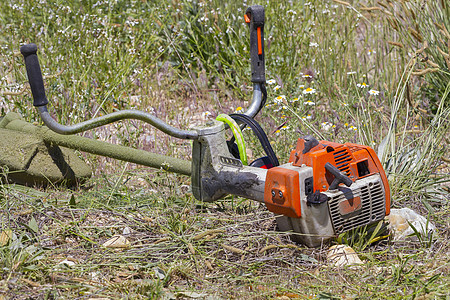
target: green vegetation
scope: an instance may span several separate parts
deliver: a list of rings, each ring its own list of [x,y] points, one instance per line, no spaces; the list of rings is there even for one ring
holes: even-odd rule
[[[216,203],[198,203],[188,191],[189,178],[82,153],[94,169],[95,177],[80,188],[69,190],[60,188],[32,189],[2,182],[0,186],[0,299],[143,298],[234,298],[239,299],[314,298],[432,299],[449,297],[449,217],[450,23],[450,5],[446,0],[426,1],[383,0],[377,1],[266,1],[261,2],[205,0],[138,0],[92,1],[2,0],[0,6],[0,105],[2,113],[16,111],[29,121],[40,122],[34,109],[22,57],[18,52],[21,44],[36,42],[50,103],[49,109],[61,123],[73,123],[120,109],[134,108],[151,112],[175,126],[186,129],[223,113],[231,113],[247,106],[251,97],[248,31],[242,16],[249,4],[262,4],[266,10],[265,43],[269,98],[265,110],[257,118],[265,129],[281,162],[285,162],[298,137],[308,134],[336,142],[355,142],[371,146],[377,151],[389,177],[394,207],[410,207],[424,215],[438,228],[437,239],[418,235],[419,242],[394,243],[377,239],[385,231],[360,229],[359,237],[340,236],[338,240],[352,245],[365,262],[363,266],[339,270],[326,265],[327,244],[316,250],[293,244],[286,233],[275,231],[275,217],[258,203],[231,196]],[[168,137],[137,121],[126,121],[88,132],[86,136],[186,159],[190,157],[190,143]],[[130,243],[119,249],[102,247],[103,243],[118,234],[126,236]],[[263,150],[253,147],[253,159]]]

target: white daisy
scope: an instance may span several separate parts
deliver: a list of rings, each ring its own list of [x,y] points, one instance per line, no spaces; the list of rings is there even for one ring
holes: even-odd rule
[[[239,106],[239,107],[236,108],[235,113],[243,113],[244,111],[244,109],[243,108]]]
[[[314,94],[316,93],[316,89],[310,88],[308,88],[304,90],[303,93],[304,94]]]
[[[369,87],[364,81],[363,83],[359,83],[358,82],[357,87],[361,88],[365,88]]]
[[[274,102],[278,104],[282,103],[283,100],[287,98],[286,97],[285,95],[281,95],[277,97],[276,97],[274,101],[276,101]]]
[[[321,125],[322,129],[326,131],[327,131],[334,127],[334,125],[328,122],[323,122]]]

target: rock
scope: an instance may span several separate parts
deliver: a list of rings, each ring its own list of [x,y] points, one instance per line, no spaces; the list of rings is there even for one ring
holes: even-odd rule
[[[0,237],[0,247],[6,246],[8,243],[12,238],[12,230],[5,230],[1,232]]]
[[[121,235],[117,235],[115,236],[103,243],[103,246],[107,248],[127,248],[130,246],[130,242],[123,236]]]
[[[68,267],[71,267],[75,265],[75,262],[74,262],[70,260],[66,259],[57,264],[60,265]]]
[[[408,240],[417,241],[418,239],[413,228],[411,228],[410,224],[415,228],[424,239],[428,239],[429,234],[433,235],[436,230],[435,225],[429,222],[428,223],[426,218],[418,214],[410,208],[402,208],[400,209],[391,209],[390,215],[386,217],[389,222],[389,228],[394,237],[392,241],[403,241]]]
[[[125,235],[129,235],[131,232],[131,228],[127,226],[123,229],[123,230],[122,234]]]
[[[330,247],[327,255],[327,259],[330,265],[337,267],[341,267],[361,264],[363,263],[360,259],[356,253],[351,247],[344,245],[335,245]]]

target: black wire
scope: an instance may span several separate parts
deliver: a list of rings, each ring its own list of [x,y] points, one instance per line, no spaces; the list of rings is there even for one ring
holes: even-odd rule
[[[268,139],[266,134],[262,128],[257,121],[250,117],[246,115],[242,114],[230,114],[230,117],[237,121],[250,127],[259,140],[268,158],[270,159],[273,166],[279,166],[279,162],[273,149]]]
[[[267,100],[267,91],[265,85],[265,83],[261,83],[260,85],[262,94],[263,94],[262,100],[260,106],[255,114],[253,118],[260,112],[265,105]],[[230,139],[229,143],[231,143],[231,144],[235,142],[235,138],[234,136]],[[243,123],[240,128],[241,128],[241,132],[247,125],[248,124]]]
[[[265,85],[265,83],[261,83],[260,86],[261,86],[261,90],[263,95],[262,101],[260,107],[258,111],[255,115],[256,116],[259,112],[265,105],[267,100],[267,91]]]
[[[231,117],[242,124],[240,128],[242,130],[248,125],[251,127],[254,133],[258,138],[267,156],[270,160],[273,166],[279,166],[279,162],[273,149],[268,139],[266,134],[262,128],[257,121],[250,117],[246,115],[242,114],[230,114],[230,118]],[[263,95],[262,100],[260,106],[255,114],[255,116],[260,112],[265,105],[267,100],[267,91],[264,83],[260,84],[262,95]],[[234,135],[227,143],[229,148],[233,155],[239,157],[239,152],[236,146],[233,147],[235,140]]]

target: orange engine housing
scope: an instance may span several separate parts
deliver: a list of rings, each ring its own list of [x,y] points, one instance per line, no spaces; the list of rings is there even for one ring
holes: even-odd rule
[[[377,173],[381,176],[386,193],[386,215],[390,214],[390,191],[387,177],[379,159],[374,150],[370,147],[351,143],[342,144],[328,141],[319,141],[318,145],[310,149],[307,153],[303,154],[305,148],[304,139],[299,138],[297,142],[296,149],[291,152],[289,162],[298,167],[305,165],[313,168],[313,190],[322,192],[328,190],[329,186],[335,177],[325,169],[325,165],[328,161],[349,177],[353,182],[357,180],[371,175]]]
[[[330,163],[336,167],[354,182],[358,180],[375,174],[379,174],[385,191],[385,214],[389,216],[390,210],[390,191],[388,181],[382,165],[373,149],[367,146],[350,143],[343,144],[326,141],[319,141],[318,144],[305,153],[303,153],[305,148],[305,139],[299,138],[297,144],[296,149],[291,152],[289,161],[292,167],[312,167],[312,186],[299,186],[298,174],[292,170],[287,166],[282,166],[269,169],[267,174],[265,190],[264,201],[269,210],[275,213],[285,215],[289,217],[300,218],[302,213],[299,196],[302,188],[312,190],[311,192],[327,192],[335,177],[325,168],[326,162]]]

